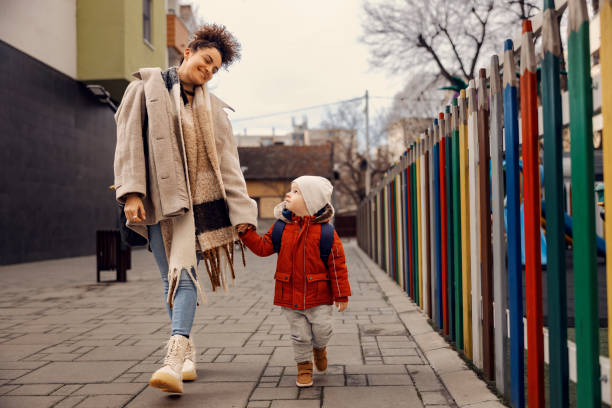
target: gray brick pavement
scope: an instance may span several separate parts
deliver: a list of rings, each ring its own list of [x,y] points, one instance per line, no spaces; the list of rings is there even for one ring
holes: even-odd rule
[[[313,388],[299,389],[295,387],[296,370],[286,322],[279,309],[272,305],[274,256],[262,259],[247,253],[247,268],[237,267],[237,284],[226,293],[212,291],[205,281],[207,303],[198,308],[193,334],[198,354],[198,381],[186,383],[184,395],[169,395],[146,386],[151,372],[159,367],[170,328],[163,304],[159,274],[151,254],[143,250],[133,251],[133,269],[128,272],[129,283],[95,283],[95,258],[87,257],[0,267],[0,276],[4,284],[0,292],[0,407],[276,407],[280,408],[361,407],[455,407],[487,401],[488,406],[496,406],[495,398],[478,379],[472,389],[462,387],[464,365],[442,340],[424,326],[414,304],[368,260],[354,243],[345,243],[352,291],[348,311],[334,314],[335,335],[328,347],[329,367],[327,374],[315,374]],[[109,272],[102,278],[112,278],[114,273]]]

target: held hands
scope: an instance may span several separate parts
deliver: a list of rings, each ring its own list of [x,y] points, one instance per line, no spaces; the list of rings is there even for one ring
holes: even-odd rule
[[[338,312],[343,312],[348,306],[348,301],[346,302],[342,302],[336,301],[334,302],[337,308],[338,307]]]
[[[124,208],[124,212],[128,221],[133,222],[142,222],[146,218],[146,214],[142,200],[137,194],[130,194],[127,198]]]
[[[252,224],[244,223],[236,226],[236,229],[239,234],[242,234],[246,232],[251,229],[255,229],[255,228]]]

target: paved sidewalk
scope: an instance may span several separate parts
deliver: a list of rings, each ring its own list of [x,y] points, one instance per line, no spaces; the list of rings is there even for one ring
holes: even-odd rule
[[[299,390],[295,385],[296,370],[286,322],[279,309],[272,305],[274,256],[262,259],[247,253],[247,270],[238,267],[236,285],[228,294],[211,292],[206,273],[201,271],[208,303],[198,308],[193,334],[198,351],[198,381],[185,384],[184,395],[170,395],[148,387],[147,380],[163,359],[163,344],[168,339],[170,326],[162,301],[162,286],[152,255],[143,250],[133,251],[133,269],[128,271],[128,283],[95,284],[95,257],[86,257],[0,267],[0,407],[270,407],[274,408],[365,407],[502,407],[495,397],[431,328],[412,302],[350,241],[345,246],[353,295],[346,313],[335,313],[335,334],[328,348],[330,366],[326,375],[315,374],[313,388]],[[104,272],[103,278],[114,278],[114,272]]]

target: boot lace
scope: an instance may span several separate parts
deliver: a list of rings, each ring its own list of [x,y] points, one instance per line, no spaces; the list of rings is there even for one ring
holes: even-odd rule
[[[179,354],[179,339],[174,337],[173,337],[168,341],[167,346],[168,350],[164,359],[164,365],[168,365],[174,368],[182,363]]]

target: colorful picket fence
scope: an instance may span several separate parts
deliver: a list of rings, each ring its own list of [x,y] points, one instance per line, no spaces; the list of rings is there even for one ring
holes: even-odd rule
[[[577,407],[597,407],[610,402],[612,375],[608,358],[599,355],[599,321],[596,261],[602,250],[596,248],[593,158],[593,122],[594,112],[603,124],[604,185],[605,209],[612,209],[612,0],[600,1],[600,13],[590,22],[585,0],[543,1],[543,12],[531,21],[524,21],[520,41],[505,41],[503,59],[493,55],[488,70],[483,68],[475,80],[442,110],[426,131],[387,172],[381,182],[361,204],[358,219],[359,246],[399,284],[431,320],[432,324],[467,357],[514,407],[544,407],[546,399],[550,407],[569,407],[568,382],[577,383]],[[568,250],[573,253],[576,342],[568,341],[567,290],[565,257]],[[569,12],[567,92],[560,86],[561,36],[558,16]],[[568,184],[563,175],[563,128],[569,125],[571,137],[571,211],[566,205]],[[596,47],[599,57],[598,73],[592,78],[590,35],[592,21],[600,27]],[[612,316],[612,262],[606,262],[608,316]],[[539,85],[533,31],[543,36]],[[612,251],[612,215],[604,225],[605,253]],[[546,287],[542,286],[544,243],[546,247]],[[547,295],[547,327],[543,320],[543,290]],[[549,368],[549,395],[545,395],[545,363]],[[572,236],[568,237],[566,210],[571,214]],[[592,82],[597,79],[595,103]],[[612,336],[607,339],[612,355]],[[527,373],[523,364],[527,354]],[[524,245],[524,269],[521,251]]]

